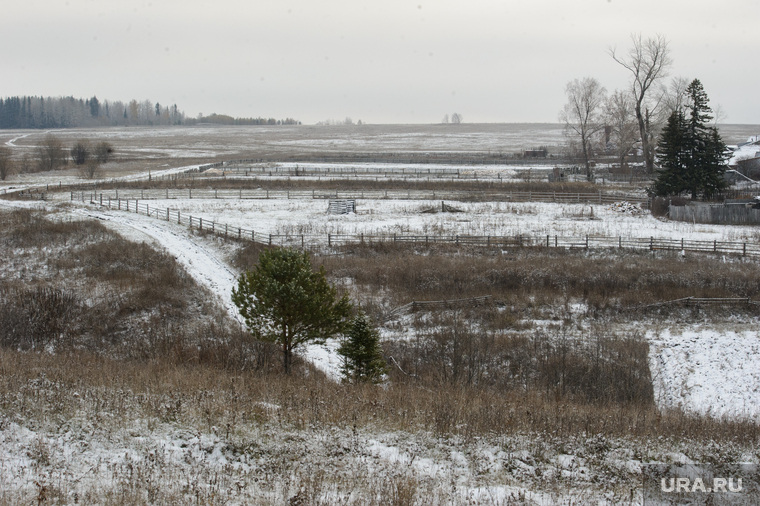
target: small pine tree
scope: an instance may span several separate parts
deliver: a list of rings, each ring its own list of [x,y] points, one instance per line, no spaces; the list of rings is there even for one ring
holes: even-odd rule
[[[353,319],[343,342],[337,352],[345,358],[342,370],[345,380],[356,383],[361,382],[367,382],[378,383],[387,370],[387,365],[381,353],[378,333],[371,325],[364,314],[360,314]]]
[[[261,252],[258,265],[251,271],[243,272],[238,281],[238,287],[233,290],[232,299],[238,308],[254,338],[275,343],[282,348],[284,372],[290,373],[294,351],[300,346],[310,343],[321,343],[332,336],[341,334],[346,330],[352,307],[346,295],[339,298],[336,291],[327,281],[324,268],[314,271],[311,264],[309,254],[291,249],[273,249]]]

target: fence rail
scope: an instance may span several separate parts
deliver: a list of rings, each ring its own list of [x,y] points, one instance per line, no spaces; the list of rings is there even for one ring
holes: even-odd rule
[[[393,309],[384,317],[386,321],[402,314],[424,310],[428,311],[455,308],[474,307],[488,302],[492,299],[490,295],[459,299],[431,301],[413,301]]]
[[[689,307],[714,306],[737,306],[760,307],[760,303],[753,301],[748,297],[736,298],[727,297],[721,298],[709,298],[688,297],[684,298],[637,306],[630,309],[645,309],[675,305],[681,305]]]
[[[220,189],[116,189],[105,191],[88,191],[71,192],[71,200],[86,202],[98,201],[102,203],[115,200],[167,200],[190,199],[347,199],[382,200],[386,199],[399,200],[436,200],[567,203],[607,205],[624,201],[649,207],[649,200],[645,197],[628,194],[599,192],[587,193],[552,192],[456,191],[414,190],[324,190],[319,189],[307,190]]]
[[[271,234],[217,222],[183,213],[179,210],[159,207],[137,200],[94,200],[90,203],[118,210],[146,215],[201,231],[232,239],[249,240],[267,245],[317,250],[347,245],[383,243],[449,244],[454,245],[501,248],[536,247],[571,249],[623,249],[645,251],[670,251],[697,252],[760,257],[760,243],[745,242],[707,241],[650,237],[645,239],[619,236],[588,236],[530,235],[504,236],[492,235],[432,235],[384,234]]]

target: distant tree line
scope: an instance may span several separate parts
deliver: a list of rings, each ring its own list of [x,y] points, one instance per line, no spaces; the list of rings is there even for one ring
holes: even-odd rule
[[[189,118],[185,120],[185,124],[191,125],[201,123],[207,123],[227,125],[300,125],[301,122],[292,118],[281,119],[256,117],[258,118],[237,118],[227,115],[217,114],[215,113],[207,116],[200,115],[196,118]]]
[[[186,119],[184,113],[178,109],[177,105],[166,106],[146,100],[140,102],[133,100],[127,103],[119,101],[100,101],[96,96],[86,99],[69,97],[14,96],[0,99],[0,129],[40,129],[109,126],[150,125],[177,125],[184,124]]]
[[[87,99],[67,97],[12,96],[0,100],[0,129],[47,129],[110,126],[149,126],[192,125],[200,123],[210,123],[228,125],[298,125],[302,123],[292,118],[281,119],[269,118],[236,118],[227,115],[213,114],[209,116],[200,115],[196,118],[188,118],[176,105],[166,106],[146,100],[141,101],[133,100],[128,102],[100,100],[94,96]]]

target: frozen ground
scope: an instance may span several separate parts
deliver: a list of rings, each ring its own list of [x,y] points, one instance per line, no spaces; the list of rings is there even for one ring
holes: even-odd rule
[[[656,400],[659,406],[677,408],[717,417],[749,419],[760,423],[760,369],[757,364],[760,357],[760,334],[756,324],[738,324],[730,330],[697,323],[691,326],[664,325],[661,329],[647,331],[646,335],[651,344],[650,353],[650,368],[652,373]]]
[[[328,201],[322,200],[290,200],[286,199],[252,200],[193,199],[189,200],[151,200],[150,207],[178,210],[184,215],[190,215],[223,224],[269,234],[376,234],[503,235],[564,236],[653,237],[691,240],[746,241],[758,241],[760,233],[756,227],[704,225],[656,219],[648,212],[638,212],[630,206],[565,204],[488,202],[484,203],[446,202],[465,212],[459,213],[423,213],[424,210],[435,209],[441,205],[438,201],[390,200],[357,200],[357,214],[333,215],[327,214]]]
[[[429,486],[430,497],[457,497],[461,502],[551,504],[618,504],[631,499],[630,491],[639,482],[642,461],[688,461],[683,452],[699,455],[701,450],[658,441],[656,451],[645,441],[599,441],[596,436],[581,437],[570,445],[547,434],[541,437],[512,434],[466,442],[448,438],[444,441],[429,434],[355,432],[313,427],[298,432],[267,424],[255,425],[230,435],[215,426],[199,430],[151,420],[130,421],[129,430],[112,431],[98,425],[96,413],[85,406],[80,416],[63,422],[62,427],[26,427],[0,416],[0,500],[7,491],[20,491],[24,503],[34,502],[43,486],[58,487],[68,502],[75,502],[88,490],[119,490],[131,482],[133,473],[143,473],[145,487],[161,487],[192,495],[200,502],[212,497],[237,505],[256,501],[282,503],[299,491],[294,483],[307,481],[315,469],[300,467],[306,459],[326,473],[356,472],[355,476],[390,476],[402,481],[408,478]],[[419,211],[433,202],[359,201],[360,214],[347,217],[327,217],[325,201],[234,202],[230,201],[166,201],[167,206],[233,225],[280,233],[400,231],[507,235],[522,234],[663,236],[734,241],[759,239],[753,227],[719,227],[664,222],[648,216],[622,213],[600,206],[585,206],[541,204],[453,204],[467,211],[462,215],[421,215]],[[760,419],[759,332],[749,323],[727,329],[696,323],[689,325],[663,323],[645,332],[652,344],[650,359],[658,405],[720,416]],[[139,215],[100,210],[90,206],[43,204],[78,217],[93,216],[131,239],[148,241],[171,252],[196,280],[215,294],[234,319],[238,317],[229,299],[236,273],[224,262],[225,250],[216,241],[193,234],[182,227]],[[305,354],[333,377],[338,377],[335,343],[308,349]],[[287,478],[255,474],[272,462],[285,465]],[[323,500],[335,502],[346,497],[329,487],[324,490]],[[387,139],[388,145],[404,142],[412,150],[414,141],[397,134]],[[0,201],[1,206],[34,206],[38,203]],[[238,449],[256,446],[256,461]],[[295,138],[281,141],[289,145],[306,144],[307,140]],[[41,174],[34,184],[58,183]],[[757,461],[756,455],[740,455],[742,461]],[[641,497],[634,495],[632,504],[640,504]]]
[[[151,207],[180,209],[183,214],[273,234],[333,234],[378,233],[506,235],[556,235],[573,236],[596,235],[634,237],[659,237],[727,241],[758,241],[758,230],[754,227],[701,225],[655,219],[649,213],[623,212],[613,206],[565,205],[537,203],[451,203],[466,212],[454,213],[422,214],[421,210],[436,206],[434,201],[358,201],[358,214],[336,216],[326,214],[326,202],[322,200],[194,200],[151,201]],[[756,419],[760,416],[760,393],[756,387],[760,374],[751,364],[760,357],[757,331],[749,329],[739,334],[718,329],[705,330],[696,322],[690,326],[648,331],[648,337],[653,344],[651,362],[660,406],[678,406],[688,410],[716,415],[745,416]],[[223,253],[214,242],[197,236],[180,226],[136,214],[105,210],[90,206],[75,208],[75,213],[90,215],[134,239],[151,241],[171,252],[196,280],[215,294],[233,318],[239,317],[229,298],[237,275],[225,263]],[[338,343],[330,342],[323,346],[309,346],[305,354],[332,377],[339,377],[339,361],[335,351]]]
[[[323,201],[165,201],[166,204],[182,205],[183,213],[194,212],[205,219],[217,219],[236,226],[244,226],[272,232],[347,233],[377,231],[419,232],[441,230],[447,233],[528,234],[534,226],[544,234],[626,233],[640,237],[681,233],[688,239],[746,240],[756,235],[753,227],[725,227],[668,222],[654,219],[651,215],[624,213],[601,207],[594,211],[594,219],[589,219],[589,206],[546,204],[460,204],[468,212],[461,214],[419,215],[419,209],[430,204],[425,202],[381,201],[367,203],[373,214],[334,217],[326,215]],[[658,405],[662,407],[678,407],[703,414],[760,419],[760,372],[755,365],[760,356],[760,333],[750,326],[740,331],[704,327],[698,321],[690,325],[661,326],[646,333],[652,345],[650,360]],[[193,277],[213,292],[234,318],[238,317],[229,297],[235,282],[235,273],[223,263],[224,254],[215,242],[193,235],[183,227],[138,214],[103,210],[89,206],[76,212],[91,215],[135,239],[146,237],[172,252]],[[305,355],[332,377],[338,379],[340,363],[336,353],[337,343],[332,341],[323,346],[311,345],[305,351]]]

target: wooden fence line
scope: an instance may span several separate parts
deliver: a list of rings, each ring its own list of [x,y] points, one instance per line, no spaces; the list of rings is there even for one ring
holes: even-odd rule
[[[675,221],[679,221],[714,224],[728,224],[743,225],[760,224],[760,209],[755,209],[747,207],[743,205],[710,205],[688,206],[677,206],[669,205],[669,218]]]
[[[91,201],[122,200],[163,200],[186,199],[234,199],[238,200],[255,199],[327,199],[420,200],[492,201],[509,202],[532,202],[609,205],[623,201],[640,204],[644,208],[649,207],[649,199],[640,196],[601,192],[587,193],[541,192],[439,191],[431,190],[285,190],[244,189],[191,189],[128,189],[93,192],[71,192],[71,200]]]
[[[760,307],[760,303],[753,301],[748,297],[744,297],[740,298],[736,297],[711,298],[689,297],[650,304],[635,306],[629,309],[635,310],[674,305],[683,305],[691,307],[699,307],[704,305],[715,306],[755,306]]]
[[[538,247],[572,249],[624,249],[646,251],[683,251],[760,257],[760,243],[736,242],[657,238],[636,238],[617,236],[591,236],[573,237],[554,235],[519,235],[515,236],[469,235],[356,234],[268,234],[184,214],[179,210],[158,207],[136,200],[93,200],[90,204],[99,204],[107,208],[142,214],[232,239],[248,240],[268,245],[306,249],[321,249],[347,245],[382,243],[446,244],[468,246],[509,248],[514,247]]]
[[[421,310],[437,310],[453,308],[471,307],[483,304],[491,300],[491,295],[459,299],[428,301],[413,301],[393,309],[384,317],[386,321],[403,313],[412,313]]]

